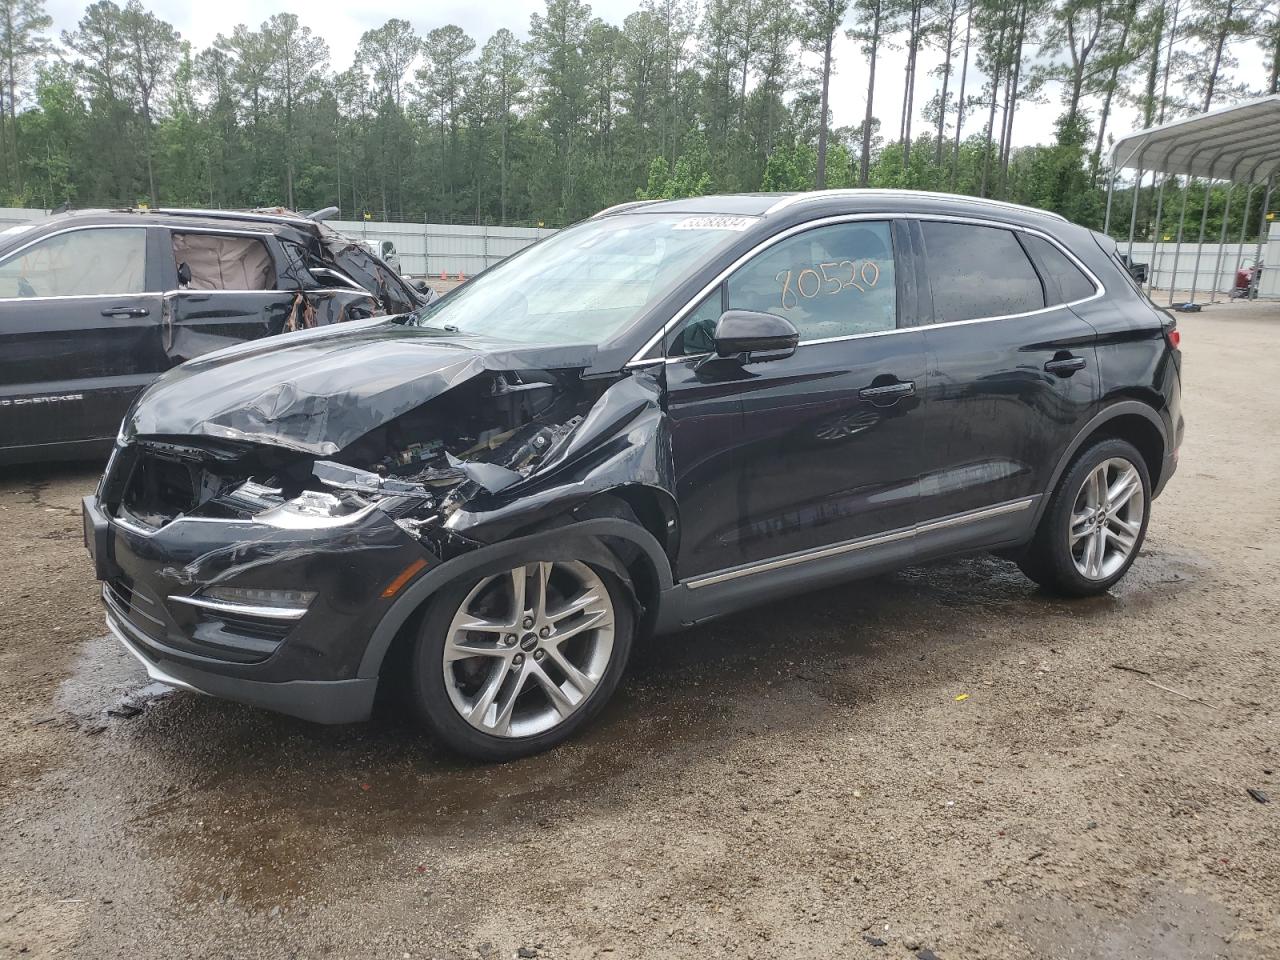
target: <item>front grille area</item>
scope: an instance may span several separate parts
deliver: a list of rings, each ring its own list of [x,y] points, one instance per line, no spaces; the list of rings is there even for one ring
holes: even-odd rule
[[[164,641],[166,630],[162,610],[156,600],[137,588],[128,578],[122,576],[103,583],[103,594],[105,602],[122,618],[126,620],[142,633],[151,638],[160,641]]]

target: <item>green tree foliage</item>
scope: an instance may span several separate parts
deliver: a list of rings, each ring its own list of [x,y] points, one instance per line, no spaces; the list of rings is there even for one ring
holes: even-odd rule
[[[335,73],[326,42],[299,16],[280,12],[254,27],[240,23],[198,51],[139,0],[94,0],[55,44],[43,0],[0,0],[0,201],[27,206],[156,203],[236,207],[283,204],[307,210],[337,204],[347,217],[564,223],[630,198],[683,197],[712,192],[875,186],[957,191],[1036,205],[1098,227],[1104,218],[1107,148],[1117,106],[1136,108],[1153,124],[1242,95],[1280,90],[1280,9],[1274,0],[643,0],[617,24],[601,20],[583,0],[544,0],[522,41],[515,24],[481,41],[459,26],[393,18],[353,39],[354,66]],[[1052,143],[1016,148],[1018,123],[1027,109],[1052,110],[1059,119]],[[1244,90],[1232,70],[1241,41],[1259,45],[1267,62],[1258,90]],[[835,71],[837,40],[847,35],[870,68],[854,90]],[[851,100],[861,120],[856,128],[833,128],[832,104]],[[1154,230],[1154,190],[1139,195],[1139,229]],[[902,77],[880,71],[887,50],[907,54]],[[889,92],[890,117],[878,116]],[[1114,204],[1129,209],[1122,188]],[[1182,184],[1165,184],[1181,200]]]

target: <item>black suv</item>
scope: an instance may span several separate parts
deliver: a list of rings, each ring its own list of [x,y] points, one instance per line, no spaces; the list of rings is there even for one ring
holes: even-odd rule
[[[240,341],[347,319],[415,310],[428,301],[367,250],[318,222],[286,211],[248,213],[192,210],[102,210],[70,213],[0,231],[0,463],[89,456],[109,452],[123,414],[139,391],[164,370],[193,357]]]
[[[1183,430],[1175,323],[1137,290],[1107,238],[1043,212],[962,197],[865,190],[635,203],[612,209],[528,248],[419,312],[244,344],[186,363],[155,382],[130,410],[98,493],[84,502],[85,530],[113,632],[158,680],[328,723],[367,718],[380,681],[405,680],[426,723],[450,747],[498,760],[547,748],[588,722],[616,688],[634,641],[817,586],[962,552],[997,549],[1046,588],[1072,596],[1104,592],[1124,574],[1142,545],[1152,501],[1173,473]]]

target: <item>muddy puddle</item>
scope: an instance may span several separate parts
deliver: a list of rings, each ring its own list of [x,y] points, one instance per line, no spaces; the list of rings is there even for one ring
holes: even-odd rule
[[[767,733],[805,730],[838,710],[856,725],[860,709],[875,701],[905,695],[922,682],[935,682],[953,652],[990,637],[994,617],[1020,621],[1103,617],[1150,599],[1152,589],[1178,589],[1198,576],[1193,562],[1156,556],[1142,563],[1127,588],[1110,597],[1072,604],[1045,597],[1005,561],[982,557],[922,568],[797,598],[650,642],[636,652],[627,680],[609,707],[586,734],[550,753],[498,767],[460,761],[439,748],[392,705],[364,726],[323,727],[155,684],[109,636],[90,640],[58,694],[57,707],[94,738],[95,789],[111,797],[122,834],[112,842],[136,846],[125,859],[160,866],[180,901],[222,904],[253,912],[289,910],[326,896],[350,894],[380,870],[428,875],[453,845],[499,842],[507,835],[550,830],[568,821],[617,817],[657,783],[669,783],[682,767]],[[350,864],[363,864],[371,875],[350,874]]]

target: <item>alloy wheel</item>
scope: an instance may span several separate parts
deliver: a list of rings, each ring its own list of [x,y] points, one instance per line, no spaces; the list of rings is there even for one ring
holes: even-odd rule
[[[581,562],[540,562],[521,566],[481,580],[467,595],[452,618],[444,645],[443,664],[446,690],[455,709],[472,726],[490,735],[509,738],[535,736],[556,727],[583,706],[602,679],[613,655],[615,620],[612,598],[599,575]]]
[[[1076,570],[1085,578],[1097,581],[1106,580],[1122,568],[1134,551],[1142,530],[1145,508],[1145,497],[1142,478],[1137,468],[1125,458],[1113,457],[1102,462],[1089,473],[1076,497],[1070,520],[1069,547]]]

